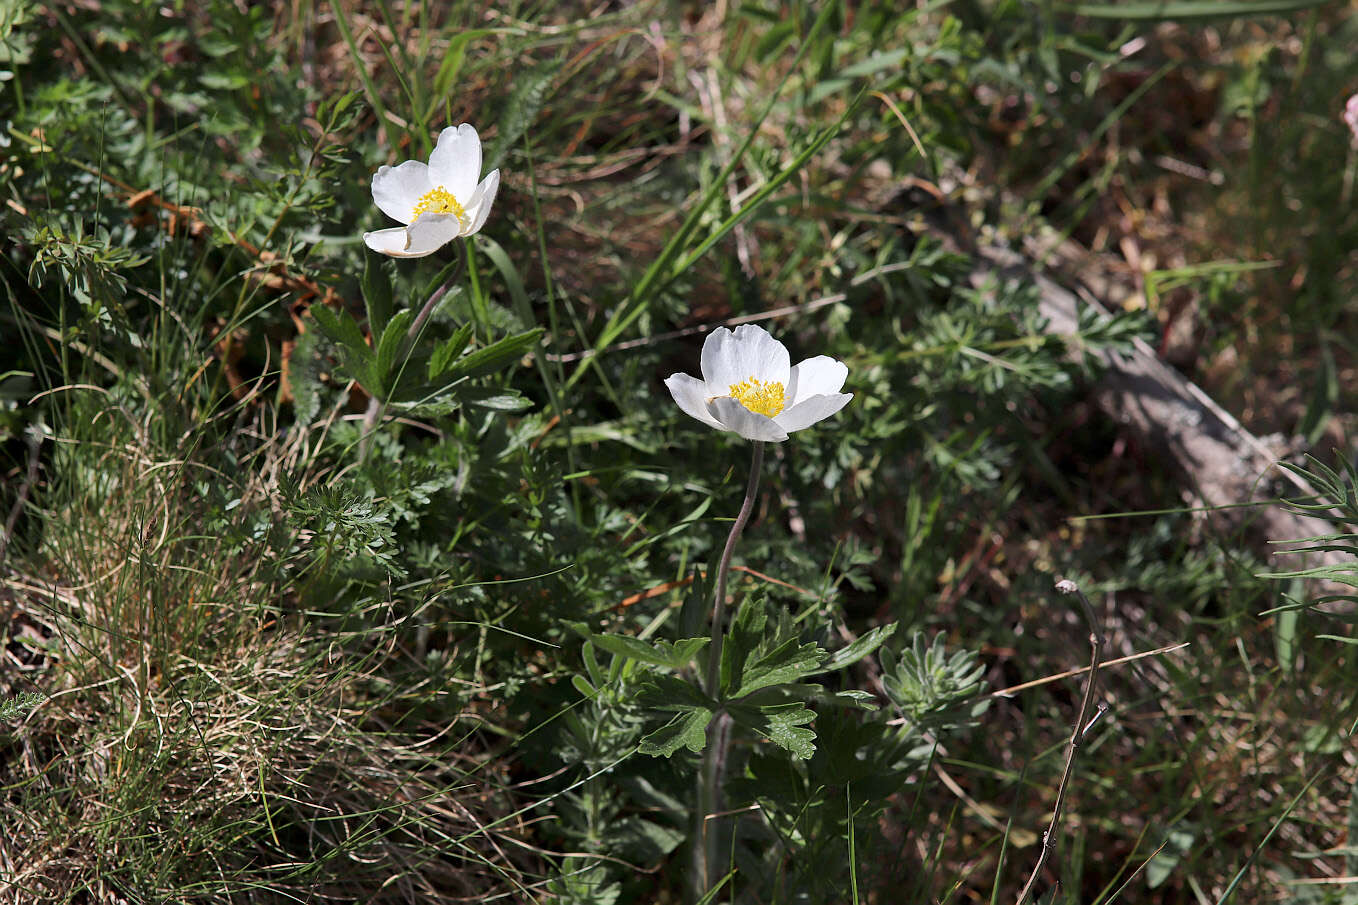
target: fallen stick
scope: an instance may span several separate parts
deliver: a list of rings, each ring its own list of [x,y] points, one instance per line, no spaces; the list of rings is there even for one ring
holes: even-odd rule
[[[1331,534],[1336,529],[1325,520],[1291,510],[1277,503],[1280,496],[1313,497],[1317,491],[1298,475],[1276,466],[1279,457],[1199,387],[1162,361],[1151,346],[1138,337],[1128,355],[1096,350],[1094,354],[1104,368],[1093,393],[1097,406],[1145,443],[1170,458],[1185,476],[1196,494],[1234,527],[1242,527],[1241,515],[1249,517],[1249,525],[1266,540],[1277,543]],[[978,246],[971,249],[978,263],[971,273],[971,283],[980,288],[996,277],[1028,281],[1039,289],[1041,310],[1049,333],[1072,337],[1079,334],[1078,315],[1081,305],[1108,314],[1101,300],[1086,292],[1079,296],[1041,271],[1036,259],[1047,257],[1047,250],[1035,246],[1025,254],[993,246]],[[1280,547],[1273,554],[1290,556],[1285,565],[1290,569],[1343,561],[1337,554],[1296,554]],[[1252,501],[1263,505],[1242,507]],[[1316,592],[1329,593],[1318,586]]]

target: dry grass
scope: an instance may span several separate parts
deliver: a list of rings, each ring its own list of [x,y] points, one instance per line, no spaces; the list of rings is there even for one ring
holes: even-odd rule
[[[326,630],[324,614],[299,611],[294,563],[281,558],[289,547],[267,507],[277,488],[244,485],[231,525],[208,523],[200,479],[231,480],[190,449],[171,455],[124,430],[123,442],[95,444],[89,436],[57,437],[56,482],[45,490],[44,574],[10,573],[3,585],[12,624],[0,696],[40,688],[47,698],[6,735],[0,782],[6,790],[7,831],[0,839],[0,901],[450,902],[525,894],[540,856],[524,845],[526,816],[512,814],[516,799],[482,739],[475,687],[392,682],[412,655],[381,601],[371,601],[361,631]],[[254,477],[277,472],[270,462],[291,444],[266,442],[249,452]],[[264,526],[259,543],[241,545],[239,529]],[[97,414],[82,434],[112,423]]]

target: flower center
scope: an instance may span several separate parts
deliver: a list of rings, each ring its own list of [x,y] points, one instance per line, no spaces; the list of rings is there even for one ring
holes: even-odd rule
[[[771,417],[778,415],[785,409],[785,389],[783,383],[774,381],[762,382],[752,376],[729,386],[729,395],[737,400],[749,411]]]
[[[453,213],[461,223],[466,221],[466,211],[452,193],[447,190],[440,184],[437,188],[431,190],[420,197],[412,212],[411,223],[415,222],[423,213]]]

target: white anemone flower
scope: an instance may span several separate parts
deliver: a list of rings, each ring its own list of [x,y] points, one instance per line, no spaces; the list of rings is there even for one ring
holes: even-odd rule
[[[847,365],[828,356],[814,356],[792,367],[787,349],[761,327],[743,324],[734,331],[719,327],[707,336],[701,353],[702,380],[679,372],[664,381],[682,411],[716,429],[733,432],[749,440],[779,442],[786,440],[791,432],[806,428],[841,410],[854,396],[840,391],[848,375]]]
[[[381,166],[371,180],[373,200],[383,212],[406,226],[363,233],[363,239],[370,249],[395,257],[425,257],[456,238],[469,236],[479,231],[485,222],[499,187],[499,169],[494,170],[478,183],[482,161],[481,141],[474,127],[465,123],[441,132],[427,164],[412,159],[397,166]]]

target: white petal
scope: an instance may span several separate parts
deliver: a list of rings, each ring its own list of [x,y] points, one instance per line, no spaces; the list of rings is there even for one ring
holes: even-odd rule
[[[364,242],[374,250],[395,257],[410,258],[427,256],[459,236],[461,225],[456,215],[426,213],[408,227],[364,233]]]
[[[414,209],[420,198],[434,187],[429,183],[429,169],[424,163],[417,161],[407,161],[396,167],[381,166],[372,178],[372,196],[376,204],[384,213],[402,223],[407,224],[411,221]]]
[[[813,396],[787,409],[772,419],[781,429],[788,433],[806,428],[834,414],[844,407],[854,396],[850,393]]]
[[[396,257],[404,257],[409,256],[406,251],[408,240],[407,228],[403,227],[399,227],[370,232],[365,232],[362,237],[367,246],[377,252]]]
[[[838,394],[842,388],[847,377],[848,370],[846,365],[828,356],[817,356],[805,360],[791,368],[788,386],[786,388],[787,408],[791,408],[813,396]]]
[[[706,406],[707,388],[704,382],[687,374],[677,373],[672,375],[664,381],[675,401],[684,412],[710,426],[717,429],[723,429],[722,425],[709,413]]]
[[[462,224],[455,214],[449,213],[426,213],[406,228],[409,238],[409,245],[406,256],[424,256],[432,253],[460,235]]]
[[[781,442],[787,439],[787,432],[771,418],[748,410],[737,400],[729,396],[714,398],[707,406],[708,410],[724,429],[734,432],[747,439],[774,442]]]
[[[731,385],[752,377],[764,382],[778,382],[786,387],[790,375],[789,358],[786,348],[761,328],[753,325],[742,325],[732,332],[724,328],[717,328],[707,337],[702,350],[701,367],[704,380],[713,390],[728,391]]]
[[[480,139],[474,127],[465,123],[455,127],[445,128],[440,134],[435,148],[431,154],[429,164],[431,184],[441,185],[448,191],[466,208],[477,185],[482,163],[482,151]]]
[[[463,235],[471,235],[479,232],[485,223],[498,191],[500,181],[499,169],[491,171],[473,193],[471,201],[466,210],[471,222],[463,231]]]

